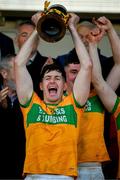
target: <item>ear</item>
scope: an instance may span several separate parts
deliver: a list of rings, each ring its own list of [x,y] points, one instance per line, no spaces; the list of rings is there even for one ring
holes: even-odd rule
[[[43,85],[41,81],[39,84],[40,90],[43,90]]]
[[[63,90],[66,91],[67,89],[67,83],[65,81]]]
[[[2,68],[1,72],[0,72],[3,78],[3,79],[7,79],[8,74],[7,70],[3,69]]]

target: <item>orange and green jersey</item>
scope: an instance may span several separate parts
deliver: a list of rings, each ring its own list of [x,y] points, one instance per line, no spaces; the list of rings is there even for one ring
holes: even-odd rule
[[[118,163],[119,161],[118,165],[119,163],[118,168],[118,178],[120,178],[120,99],[118,96],[117,99],[113,109],[111,113],[113,114],[113,118],[114,118],[116,122],[117,134],[118,140],[119,154],[119,159]]]
[[[21,107],[24,118],[24,122],[26,137],[26,155],[24,167],[24,173],[33,174],[58,174],[70,176],[77,176],[77,141],[78,119],[82,114],[84,110],[80,106],[75,100],[72,94],[66,97],[58,104],[53,106],[46,104],[34,93],[29,103],[28,103],[23,107],[22,105]]]
[[[78,139],[78,163],[85,162],[101,162],[109,160],[109,156],[107,151],[104,139],[104,108],[94,90],[91,92],[86,104],[84,113],[80,119],[80,127]]]

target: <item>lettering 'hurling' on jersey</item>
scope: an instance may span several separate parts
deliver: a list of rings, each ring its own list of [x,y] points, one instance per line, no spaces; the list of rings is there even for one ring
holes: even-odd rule
[[[22,106],[21,104],[21,108],[24,118],[24,124],[26,128],[30,126],[31,125],[39,123],[51,125],[55,125],[59,124],[64,125],[62,124],[71,125],[77,128],[78,120],[81,116],[83,114],[84,108],[79,105],[72,94],[64,98],[59,104],[55,105],[46,104],[38,97],[36,93],[33,93],[33,95],[29,102],[26,105]]]

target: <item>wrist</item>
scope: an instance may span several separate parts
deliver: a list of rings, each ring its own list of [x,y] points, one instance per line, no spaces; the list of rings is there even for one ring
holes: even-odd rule
[[[107,32],[108,34],[112,34],[114,32],[114,28],[111,26],[112,27],[108,28]]]
[[[72,31],[76,30],[76,28],[74,24],[70,24],[69,27],[70,30]]]

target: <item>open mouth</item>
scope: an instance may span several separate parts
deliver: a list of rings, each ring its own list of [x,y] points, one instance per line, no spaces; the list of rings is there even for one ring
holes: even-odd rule
[[[52,96],[56,96],[57,94],[57,88],[53,87],[50,87],[48,90],[50,95]]]

